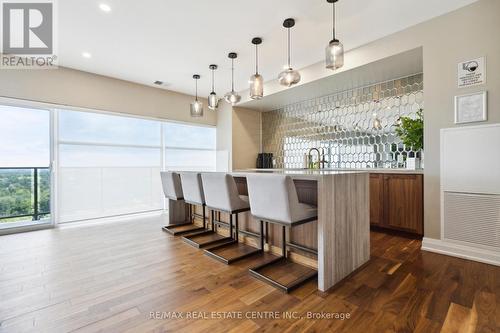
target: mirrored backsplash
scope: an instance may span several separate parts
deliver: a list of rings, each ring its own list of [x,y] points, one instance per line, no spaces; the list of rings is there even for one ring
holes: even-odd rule
[[[424,108],[423,83],[423,74],[417,74],[412,76],[345,91],[284,106],[278,110],[262,113],[262,135],[263,151],[274,154],[276,168],[304,168],[304,156],[312,148],[318,148],[324,155],[324,168],[404,168],[404,156],[412,152],[410,147],[405,147],[395,130],[401,117],[416,118],[419,110]]]

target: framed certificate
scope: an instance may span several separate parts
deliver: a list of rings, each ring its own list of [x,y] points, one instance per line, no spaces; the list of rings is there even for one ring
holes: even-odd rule
[[[487,91],[483,91],[464,95],[455,96],[455,124],[467,123],[485,121],[487,120]]]

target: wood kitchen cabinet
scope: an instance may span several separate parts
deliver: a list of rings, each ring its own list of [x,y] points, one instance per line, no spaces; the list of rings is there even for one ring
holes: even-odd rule
[[[419,235],[423,235],[423,176],[419,174],[370,174],[370,223],[374,226],[414,233]]]

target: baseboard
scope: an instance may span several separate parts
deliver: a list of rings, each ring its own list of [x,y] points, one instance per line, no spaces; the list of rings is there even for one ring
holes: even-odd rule
[[[428,238],[424,237],[422,243],[422,250],[457,257],[493,265],[500,266],[500,253],[497,251],[493,251],[455,243],[443,240]]]

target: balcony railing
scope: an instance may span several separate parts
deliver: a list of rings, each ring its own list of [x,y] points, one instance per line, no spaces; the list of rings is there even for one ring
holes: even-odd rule
[[[0,223],[5,222],[11,222],[25,220],[29,218],[33,221],[37,221],[44,217],[47,217],[50,213],[50,172],[48,167],[0,167]]]

